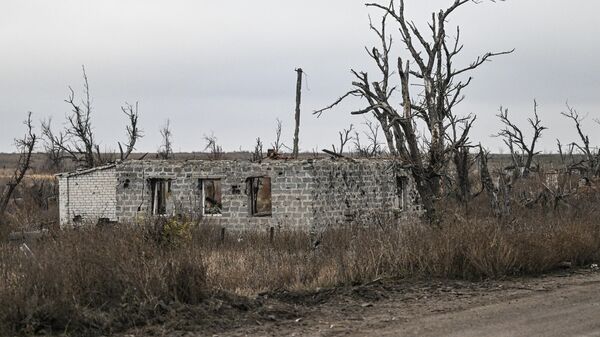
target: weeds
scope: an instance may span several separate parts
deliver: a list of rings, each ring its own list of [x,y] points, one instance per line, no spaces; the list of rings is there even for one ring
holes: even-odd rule
[[[461,216],[458,208],[448,207],[440,227],[424,226],[416,222],[398,227],[385,226],[385,221],[373,218],[374,225],[363,223],[324,232],[319,238],[320,244],[315,246],[315,238],[304,232],[276,232],[272,241],[266,231],[247,233],[228,233],[222,241],[219,228],[201,225],[190,231],[188,221],[165,220],[157,234],[155,228],[123,226],[110,228],[57,232],[53,238],[31,245],[33,256],[25,254],[13,245],[0,246],[0,333],[63,333],[82,334],[109,333],[135,326],[158,323],[177,307],[195,308],[223,293],[251,296],[264,292],[282,290],[308,290],[324,287],[365,283],[380,278],[433,277],[475,280],[547,272],[565,261],[577,265],[585,265],[600,260],[600,228],[597,224],[594,204],[590,201],[587,216],[583,207],[548,216],[541,210],[525,210],[511,221],[499,221],[489,215],[471,211],[468,217]]]

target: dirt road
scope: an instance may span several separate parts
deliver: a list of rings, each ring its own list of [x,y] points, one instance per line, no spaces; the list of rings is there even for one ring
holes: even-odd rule
[[[477,337],[492,336],[497,337],[506,336],[600,336],[600,277],[595,278],[559,289],[537,293],[522,297],[460,311],[418,318],[406,324],[393,325],[368,332],[380,336],[448,336]],[[360,331],[352,335],[365,335],[368,331]]]
[[[265,294],[252,301],[259,303],[248,310],[229,312],[220,309],[213,323],[198,325],[188,318],[161,325],[129,332],[128,336],[166,336],[173,337],[222,336],[468,336],[600,336],[600,273],[589,270],[567,271],[536,278],[519,278],[503,281],[472,282],[434,280],[383,280],[362,286],[328,289],[303,294],[286,292]]]
[[[358,292],[347,296],[339,295],[322,304],[315,306],[302,317],[284,322],[275,322],[251,328],[244,328],[218,335],[249,336],[276,335],[301,336],[464,336],[600,336],[600,273],[583,272],[579,273],[548,276],[540,279],[523,279],[477,284],[458,282],[447,282],[407,285],[358,288]]]

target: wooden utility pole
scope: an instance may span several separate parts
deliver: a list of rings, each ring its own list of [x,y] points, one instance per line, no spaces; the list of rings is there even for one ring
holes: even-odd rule
[[[298,159],[299,145],[299,139],[300,117],[301,95],[303,69],[299,68],[295,70],[297,73],[296,101],[295,120],[295,128],[293,144],[293,157]]]

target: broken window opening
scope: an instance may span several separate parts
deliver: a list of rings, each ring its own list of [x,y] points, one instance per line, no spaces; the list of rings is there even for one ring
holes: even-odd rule
[[[202,216],[218,216],[222,215],[222,185],[220,179],[199,179],[199,188],[201,189],[202,197]]]
[[[167,179],[150,179],[151,195],[151,207],[152,215],[167,215],[167,201],[169,196],[171,192],[171,180]]]
[[[404,210],[406,206],[407,196],[407,186],[408,184],[407,177],[401,176],[396,176],[396,193],[394,201],[394,208],[397,210],[403,211]]]
[[[271,178],[267,177],[253,177],[247,179],[247,184],[249,195],[250,215],[257,217],[266,217],[272,215],[271,184]]]

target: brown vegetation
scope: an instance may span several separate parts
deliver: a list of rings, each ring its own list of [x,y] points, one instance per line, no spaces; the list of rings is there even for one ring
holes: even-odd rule
[[[466,279],[502,278],[510,275],[535,274],[551,270],[567,262],[575,266],[598,261],[600,253],[600,227],[596,225],[598,196],[590,194],[584,199],[580,196],[576,207],[560,206],[550,212],[541,206],[533,209],[518,206],[513,210],[514,218],[500,220],[482,211],[484,200],[475,199],[467,208],[447,206],[441,227],[424,226],[414,223],[399,227],[388,227],[389,220],[374,215],[347,228],[329,230],[316,237],[306,233],[278,232],[271,238],[268,232],[240,233],[222,233],[219,228],[173,219],[142,228],[126,226],[57,232],[52,237],[25,247],[12,244],[0,246],[0,303],[9,304],[0,306],[0,325],[4,334],[54,332],[68,332],[76,334],[110,333],[131,327],[164,322],[174,315],[183,315],[198,325],[212,324],[222,318],[222,305],[235,311],[231,318],[252,306],[261,306],[261,301],[237,296],[252,296],[284,289],[292,291],[311,291],[317,288],[367,283],[380,278],[436,277]]]

